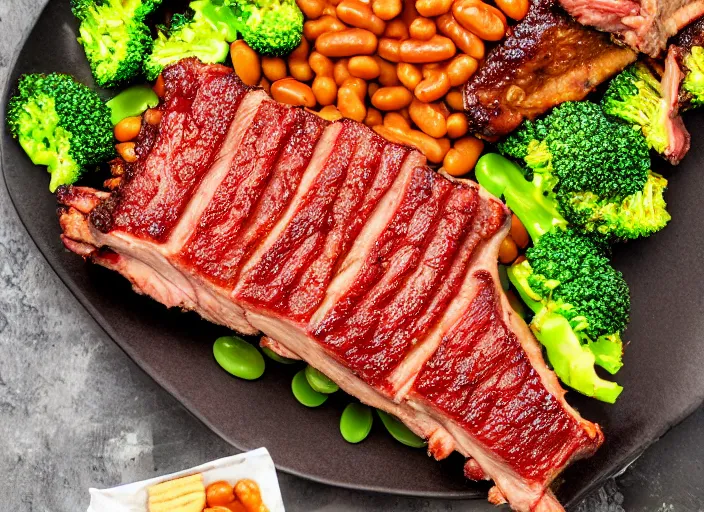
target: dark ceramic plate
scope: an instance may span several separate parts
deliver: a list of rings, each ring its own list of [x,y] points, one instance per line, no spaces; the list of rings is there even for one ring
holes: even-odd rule
[[[280,469],[317,481],[352,488],[421,496],[456,497],[484,497],[487,486],[465,482],[457,457],[438,464],[427,457],[423,451],[410,449],[393,441],[377,423],[371,437],[359,446],[346,443],[338,432],[339,415],[347,400],[334,396],[324,407],[310,410],[300,405],[289,392],[293,368],[272,364],[262,379],[256,382],[237,380],[219,369],[211,354],[212,341],[225,331],[201,320],[195,315],[169,311],[152,300],[134,294],[124,279],[106,270],[85,264],[76,255],[66,252],[59,240],[55,198],[48,191],[48,175],[30,162],[3,127],[2,167],[9,194],[28,232],[55,271],[114,341],[143,369],[213,431],[241,450],[267,446]],[[626,365],[617,378],[626,388],[615,407],[587,400],[571,393],[568,397],[586,418],[600,423],[606,435],[606,443],[594,458],[575,464],[566,474],[557,494],[565,503],[572,503],[604,479],[625,467],[662,434],[685,417],[704,400],[704,318],[699,314],[704,304],[704,267],[699,251],[704,245],[704,220],[700,207],[704,183],[704,145],[696,127],[704,127],[703,115],[694,115],[687,120],[695,139],[690,153],[680,168],[669,170],[672,224],[657,236],[617,249],[615,264],[624,272],[633,292],[633,319],[627,333]],[[86,83],[93,83],[82,50],[75,40],[76,26],[66,1],[54,1],[46,8],[19,55],[9,83],[10,89],[21,73],[61,71],[73,74]]]

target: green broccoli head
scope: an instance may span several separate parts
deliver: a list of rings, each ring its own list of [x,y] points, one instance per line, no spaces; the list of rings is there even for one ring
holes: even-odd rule
[[[290,54],[300,43],[302,36],[304,16],[294,0],[234,0],[234,8],[240,23],[240,30],[246,43],[257,52],[266,56],[281,57]]]
[[[543,119],[524,123],[518,131],[499,144],[500,151],[525,163],[524,177],[546,197],[541,202],[551,200],[561,215],[561,222],[568,222],[585,231],[616,239],[630,239],[650,235],[665,226],[669,219],[663,195],[667,181],[649,171],[650,160],[644,136],[622,122],[609,119],[598,105],[587,101],[566,103],[558,107]],[[528,189],[515,172],[507,188]],[[524,214],[530,224],[534,215],[527,206]],[[519,210],[516,214],[525,223]],[[500,179],[495,176],[486,178],[494,180]]]
[[[114,87],[125,83],[133,79],[140,73],[142,62],[151,49],[152,41],[149,27],[145,23],[145,18],[156,9],[161,0],[71,0],[72,11],[80,22],[79,31],[79,41],[83,46],[97,85],[104,87]]]
[[[144,73],[148,80],[155,80],[165,67],[187,57],[196,57],[205,63],[218,63],[226,61],[229,51],[229,42],[234,41],[237,35],[237,20],[235,14],[228,1],[214,0],[196,0],[189,4],[189,13],[185,15],[175,14],[169,27],[160,26],[151,53],[146,59],[143,66]]]
[[[587,232],[600,234],[622,240],[634,239],[648,237],[665,227],[671,218],[664,197],[664,193],[667,187],[667,179],[651,171],[645,185],[640,191],[628,196],[604,199],[591,192],[571,193],[560,195],[560,207],[566,217]]]
[[[704,48],[700,46],[693,46],[688,54],[684,57],[684,64],[686,68],[686,72],[685,77],[682,83],[682,89],[691,95],[691,104],[695,106],[701,106],[704,102]]]
[[[594,370],[595,364],[614,374],[621,368],[622,335],[628,321],[630,306],[629,289],[622,275],[610,265],[606,245],[596,239],[578,233],[571,229],[556,229],[541,236],[526,253],[526,259],[508,269],[509,278],[527,304],[536,313],[530,327],[546,348],[549,361],[562,381],[583,394],[613,403],[623,388],[614,383],[601,379]]]
[[[11,132],[35,164],[47,166],[51,179],[49,188],[53,192],[61,185],[75,183],[82,171],[108,160],[114,153],[113,131],[109,109],[96,93],[67,75],[54,73],[49,75],[32,74],[21,77],[16,92],[8,102],[7,121]]]

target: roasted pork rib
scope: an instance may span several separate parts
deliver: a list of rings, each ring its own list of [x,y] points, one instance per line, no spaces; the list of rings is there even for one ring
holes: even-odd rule
[[[572,20],[554,5],[553,0],[535,0],[526,18],[516,25],[503,43],[492,50],[480,68],[464,87],[464,104],[470,130],[491,140],[512,132],[525,118],[532,119],[566,101],[577,101],[583,99],[600,84],[637,59],[632,50],[613,44],[608,35],[585,27]]]
[[[666,47],[667,40],[687,25],[704,14],[704,0],[559,0],[562,6],[581,23],[615,35],[636,50],[656,58]]]
[[[132,282],[134,289],[168,306],[197,311],[202,317],[245,334],[265,333],[265,345],[308,362],[363,402],[393,414],[428,441],[429,452],[439,460],[455,450],[467,457],[466,476],[493,479],[492,501],[507,500],[516,511],[562,511],[548,486],[570,461],[593,454],[603,440],[599,427],[581,418],[564,400],[564,393],[523,321],[512,311],[497,282],[497,251],[510,223],[506,207],[472,182],[449,179],[429,169],[418,151],[386,141],[361,124],[346,120],[330,123],[309,112],[275,103],[260,90],[245,87],[228,68],[184,60],[164,71],[166,93],[159,127],[144,126],[137,145],[138,161],[128,167],[123,184],[112,194],[75,186],[58,190],[60,222],[66,247],[93,262],[118,271]]]

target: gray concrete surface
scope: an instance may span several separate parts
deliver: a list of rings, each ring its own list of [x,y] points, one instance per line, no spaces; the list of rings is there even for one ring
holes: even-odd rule
[[[235,452],[233,448],[206,429],[137,368],[98,327],[47,266],[22,227],[8,199],[5,187],[0,185],[0,510],[68,512],[86,510],[89,486],[106,487],[174,471]],[[490,506],[477,502],[419,500],[347,491],[320,485],[284,474],[279,475],[284,498],[289,511],[448,511],[493,510]],[[46,0],[0,0],[0,84],[4,83],[10,64],[24,37]],[[619,512],[625,499],[613,481],[579,506],[579,512]],[[632,486],[642,485],[637,477]]]

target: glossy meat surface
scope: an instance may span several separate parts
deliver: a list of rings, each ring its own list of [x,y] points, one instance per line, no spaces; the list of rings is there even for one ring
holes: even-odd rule
[[[555,466],[564,464],[586,444],[596,449],[598,441],[590,439],[588,435],[544,388],[538,375],[529,362],[515,334],[510,331],[502,319],[496,284],[487,272],[482,271],[475,274],[478,289],[474,299],[456,326],[446,334],[439,349],[420,372],[412,392],[442,410],[447,416],[467,430],[478,442],[491,447],[491,451],[519,474],[529,480],[552,481]]]
[[[419,152],[382,139],[368,127],[348,120],[329,123],[306,111],[278,104],[256,90],[247,90],[234,75],[186,59],[165,72],[168,91],[180,89],[185,97],[170,93],[164,102],[162,123],[156,129],[144,127],[140,156],[124,186],[111,194],[77,186],[58,190],[63,244],[81,256],[125,275],[138,293],[148,294],[166,306],[197,311],[203,318],[246,334],[264,333],[266,345],[281,353],[304,360],[336,381],[344,391],[401,419],[412,431],[428,440],[429,453],[440,460],[454,450],[473,460],[469,474],[495,479],[491,500],[507,499],[518,511],[561,510],[547,486],[570,460],[592,453],[601,441],[600,430],[569,407],[554,375],[548,370],[527,326],[505,309],[497,279],[497,251],[509,228],[509,213],[503,204],[471,181],[451,179],[430,169]],[[229,125],[211,118],[208,125],[219,127],[203,138],[219,137],[219,145],[181,144],[188,133],[205,130],[200,124],[169,121],[185,113],[184,102],[194,104],[209,94],[217,96],[211,113],[202,105],[197,110],[230,119]],[[198,176],[176,184],[184,159],[167,157],[176,151],[198,164]],[[141,213],[126,214],[127,205],[145,205]],[[245,97],[223,101],[236,89]],[[234,82],[223,89],[212,85],[217,81]],[[159,193],[139,183],[160,184]],[[194,68],[207,78],[187,77]],[[226,102],[234,111],[221,112]]]
[[[504,42],[491,51],[478,71],[466,84],[464,90],[464,104],[470,130],[490,139],[494,139],[512,132],[525,119],[532,119],[563,102],[581,100],[601,83],[635,60],[636,53],[611,43],[608,35],[586,28],[570,19],[548,2],[538,2],[533,4],[527,17],[516,26]]]

